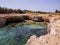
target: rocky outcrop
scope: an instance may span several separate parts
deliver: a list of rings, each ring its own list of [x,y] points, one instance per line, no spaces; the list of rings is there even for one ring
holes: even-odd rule
[[[30,38],[25,45],[60,45],[60,21],[59,17],[54,17],[50,18],[50,24],[48,26],[48,31],[47,29],[48,33],[48,34],[38,37],[34,35],[30,37]]]
[[[8,23],[12,23],[21,22],[25,20],[23,16],[8,16],[10,17],[5,18],[7,17],[3,18],[5,17],[0,17],[0,27],[2,27],[8,24]]]
[[[5,26],[7,23],[7,19],[5,18],[0,18],[0,27]]]
[[[38,16],[33,16],[32,19],[33,21],[38,22],[44,22],[44,19],[42,17]]]
[[[27,20],[31,20],[35,22],[42,22],[46,21],[47,23],[48,19],[46,19],[41,16],[35,16],[37,15],[33,16],[23,15],[6,15],[2,16],[2,14],[0,19],[1,21],[0,22],[0,26],[5,25],[7,24],[5,23],[12,23],[21,22]],[[1,23],[6,22],[3,24]],[[4,20],[4,21],[1,20],[5,19]]]
[[[7,18],[7,19],[9,23],[14,22],[20,22],[24,21],[24,20],[23,16],[11,16]]]
[[[25,20],[30,20],[30,17],[26,15],[22,15],[22,16],[24,19]]]
[[[44,22],[49,22],[49,19],[47,18],[43,18],[44,20]]]

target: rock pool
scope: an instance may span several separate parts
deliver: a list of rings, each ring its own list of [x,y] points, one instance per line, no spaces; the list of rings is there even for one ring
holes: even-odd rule
[[[46,28],[47,24],[45,23],[36,23],[38,22],[34,23],[29,23],[23,22],[25,23],[11,23],[6,26],[0,28],[0,45],[24,45],[28,39],[31,35],[37,35],[38,36],[43,35],[47,33]]]

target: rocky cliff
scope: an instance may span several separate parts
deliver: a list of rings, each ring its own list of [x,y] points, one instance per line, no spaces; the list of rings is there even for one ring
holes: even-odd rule
[[[30,38],[25,45],[60,45],[60,17],[51,17],[49,20],[50,22],[47,28],[48,34],[38,37],[34,35],[30,37]]]

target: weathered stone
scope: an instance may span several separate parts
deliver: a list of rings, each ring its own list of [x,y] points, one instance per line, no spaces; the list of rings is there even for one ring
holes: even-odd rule
[[[49,19],[45,18],[43,18],[44,20],[44,22],[49,22]]]
[[[49,19],[50,22],[48,26],[47,30],[49,33],[54,35],[55,33],[56,35],[56,29],[59,24],[60,20],[59,17],[53,17]],[[57,21],[58,21],[58,22],[57,23]]]
[[[0,18],[0,27],[5,26],[7,23],[7,19],[3,18]]]
[[[29,20],[30,18],[30,17],[26,15],[22,15],[22,16],[24,19],[25,20]]]
[[[40,22],[44,22],[44,19],[42,17],[38,16],[33,16],[32,19],[33,21]]]
[[[24,20],[23,16],[11,16],[13,17],[8,17],[7,19],[9,23],[12,22],[19,22],[24,21]]]
[[[49,31],[48,34],[38,37],[34,36],[34,35],[30,37],[30,38],[25,45],[60,45],[60,19],[55,17],[54,17],[49,20],[52,22],[49,23],[48,28]]]

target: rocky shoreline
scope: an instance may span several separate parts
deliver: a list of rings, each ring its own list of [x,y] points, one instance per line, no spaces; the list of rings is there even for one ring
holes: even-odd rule
[[[48,33],[42,36],[38,37],[35,35],[31,36],[30,38],[25,45],[60,45],[60,17],[53,17],[49,19],[50,22],[47,28]]]
[[[44,18],[41,16],[34,16],[22,15],[18,16],[20,15],[14,16],[9,16],[5,15],[7,16],[3,17],[0,16],[0,27],[2,27],[8,24],[9,23],[13,23],[20,22],[24,22],[25,20],[29,21],[27,20],[31,20],[35,22],[48,22],[49,20],[45,18]]]
[[[58,16],[57,17],[54,17],[54,16],[50,16],[49,19],[47,20],[47,18],[44,18],[42,16],[32,16],[30,17],[30,16],[26,16],[26,15],[20,15],[20,16],[5,16],[5,17],[0,17],[0,27],[2,27],[8,24],[8,23],[16,23],[16,22],[19,22],[20,23],[20,22],[28,21],[28,20],[31,20],[30,22],[33,21],[33,22],[39,22],[40,23],[40,22],[45,22],[46,21],[46,22],[51,22],[48,24],[47,30],[44,30],[44,31],[42,29],[41,32],[39,32],[39,37],[36,36],[36,35],[32,35],[26,43],[25,45],[60,45],[60,17]],[[33,29],[31,30],[33,34],[34,31],[36,32],[35,30],[34,30]],[[37,31],[39,31],[40,29],[39,30],[36,29]],[[48,33],[46,34],[45,31]],[[17,28],[19,28],[18,26]],[[29,33],[30,31],[28,32]],[[29,23],[29,22],[28,22]],[[22,28],[23,29],[23,28]],[[14,30],[15,30],[15,29]],[[13,30],[12,30],[13,31]],[[23,31],[24,31],[24,30]],[[38,33],[38,32],[37,32]],[[27,34],[27,33],[26,34]],[[30,34],[31,34],[31,33]]]

